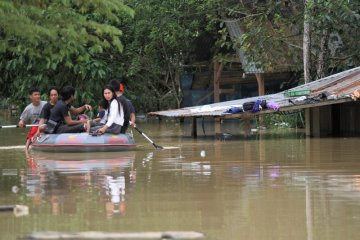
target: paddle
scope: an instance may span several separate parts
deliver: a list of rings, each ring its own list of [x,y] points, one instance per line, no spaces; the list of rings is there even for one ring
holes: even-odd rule
[[[21,128],[17,125],[6,125],[4,126],[0,126],[0,128]],[[29,125],[25,125],[25,127],[29,127],[40,126],[37,124],[27,124]]]
[[[164,147],[160,146],[155,143],[142,131],[137,127],[135,126],[133,127],[142,135],[151,143],[152,143],[155,148],[158,149],[164,149]]]

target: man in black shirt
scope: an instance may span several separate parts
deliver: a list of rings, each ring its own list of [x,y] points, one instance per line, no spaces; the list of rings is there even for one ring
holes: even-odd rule
[[[90,128],[90,120],[72,120],[69,112],[77,114],[81,113],[86,110],[91,110],[92,108],[91,106],[86,104],[83,106],[78,108],[74,108],[71,104],[75,99],[74,94],[75,96],[75,89],[71,86],[65,86],[62,90],[61,95],[62,99],[57,102],[55,106],[51,109],[50,113],[50,117],[49,119],[59,124],[57,128],[54,133],[77,133],[86,131],[89,132]]]
[[[59,91],[57,87],[54,86],[50,87],[48,94],[49,100],[48,104],[47,102],[42,109],[40,116],[39,127],[35,136],[38,136],[40,133],[41,132],[45,130],[45,126],[42,126],[49,120],[51,109],[54,107],[58,100],[59,96]]]
[[[123,94],[124,90],[124,86],[118,80],[114,79],[109,82],[109,83],[114,89],[117,96],[117,100],[123,104],[121,105],[126,105],[124,108],[124,124],[121,130],[121,133],[125,133],[129,125],[133,126],[134,128],[136,119],[135,113],[135,109],[131,101],[124,96]]]

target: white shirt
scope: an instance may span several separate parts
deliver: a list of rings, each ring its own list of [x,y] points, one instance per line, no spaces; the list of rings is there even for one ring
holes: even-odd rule
[[[109,128],[113,123],[123,126],[124,120],[124,115],[122,105],[115,99],[111,101],[109,110],[107,110],[108,112],[108,119],[106,124]],[[118,106],[120,104],[120,111],[119,113],[119,108]]]

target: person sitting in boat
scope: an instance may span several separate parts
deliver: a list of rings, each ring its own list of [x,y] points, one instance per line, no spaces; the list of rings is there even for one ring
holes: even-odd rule
[[[106,100],[105,102],[103,99],[98,102],[98,113],[95,119],[94,120],[96,124],[105,125],[105,124],[107,120],[107,110],[106,108],[108,104]]]
[[[135,113],[135,109],[131,101],[124,96],[123,94],[124,90],[124,86],[118,80],[114,79],[110,81],[109,85],[110,85],[114,88],[117,98],[118,101],[124,105],[124,125],[121,133],[125,133],[129,125],[131,124],[131,126],[135,127],[135,122],[136,118]]]
[[[96,117],[92,122],[91,120],[91,129],[90,131],[92,135],[98,135],[97,132],[97,130],[104,126],[106,124],[108,117],[108,112],[106,108],[108,107],[108,101],[104,99],[101,99],[98,103],[98,113]]]
[[[42,110],[46,103],[45,101],[41,101],[40,96],[40,91],[37,87],[33,87],[29,89],[29,95],[31,102],[24,110],[21,115],[20,118],[18,125],[20,128],[25,127],[25,123],[28,122],[31,124],[35,124],[39,123],[40,118],[40,114]],[[27,135],[26,140],[26,149],[28,149],[31,143],[32,139],[36,133],[38,129],[38,126],[33,126]]]
[[[44,132],[45,128],[44,124],[46,124],[49,119],[51,110],[55,105],[57,102],[59,98],[59,89],[55,86],[53,86],[49,88],[48,94],[49,102],[45,104],[41,112],[40,116],[39,127],[35,136],[39,136],[41,132]]]
[[[96,130],[96,132],[101,134],[105,133],[120,134],[124,123],[124,108],[123,104],[116,99],[116,95],[115,91],[111,85],[108,85],[104,87],[103,92],[103,99],[105,103],[105,109],[107,109],[108,115],[106,124],[102,127]]]
[[[50,121],[56,125],[53,130],[52,133],[79,133],[84,131],[89,132],[90,130],[90,120],[85,119],[83,120],[72,120],[70,113],[78,114],[83,112],[86,110],[92,110],[92,107],[90,105],[86,104],[81,107],[77,108],[70,105],[75,99],[75,89],[71,86],[66,86],[62,88],[61,94],[62,98],[55,105],[51,110],[48,125]],[[47,133],[51,133],[47,129],[46,131]]]

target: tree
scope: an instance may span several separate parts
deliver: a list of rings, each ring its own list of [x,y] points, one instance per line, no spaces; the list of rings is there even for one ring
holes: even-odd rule
[[[136,11],[134,22],[130,20],[126,22],[122,27],[125,36],[126,42],[123,61],[124,78],[127,79],[127,84],[133,89],[138,89],[137,93],[138,103],[144,109],[157,110],[167,108],[179,107],[182,100],[182,95],[180,83],[180,76],[184,70],[183,66],[194,60],[197,40],[203,36],[207,31],[206,15],[197,11],[197,10],[204,6],[197,1],[184,1],[170,0],[166,1],[156,0],[134,0],[126,3]]]
[[[303,70],[305,80],[310,81],[360,64],[359,35],[360,24],[359,17],[360,6],[358,1],[340,0],[311,0],[301,1],[290,1],[286,0],[278,1],[229,1],[224,1],[212,18],[222,22],[232,18],[238,20],[246,31],[235,44],[235,48],[240,48],[247,56],[251,60],[256,63],[258,67],[268,72],[273,71],[279,64],[278,60],[285,59],[290,63],[289,67],[294,70]],[[228,38],[223,38],[223,44],[228,41]]]
[[[359,30],[360,28],[360,5],[358,1],[340,0],[331,1],[329,0],[307,0],[310,2],[309,9],[309,15],[311,23],[312,40],[311,43],[311,52],[314,59],[311,66],[316,66],[316,69],[312,69],[312,79],[316,79],[324,77],[334,72],[342,71],[351,67],[358,66],[360,63],[360,51],[358,47],[360,36]]]
[[[47,0],[19,1],[4,0],[0,2],[0,50],[1,58],[0,62],[1,84],[8,87],[0,89],[3,96],[10,97],[19,103],[27,94],[27,90],[31,85],[36,85],[45,90],[51,85],[63,86],[69,84],[73,85],[78,91],[82,101],[94,103],[101,94],[101,89],[110,76],[116,74],[117,68],[112,59],[123,51],[123,45],[121,41],[122,31],[117,27],[124,16],[132,17],[135,12],[118,0],[95,0],[91,1],[83,0],[62,0],[53,1]]]
[[[310,82],[311,76],[310,76],[311,56],[310,51],[311,53],[311,30],[309,10],[310,6],[310,1],[306,0],[304,0],[304,24],[303,43],[303,52],[304,72],[304,82],[306,83]]]

